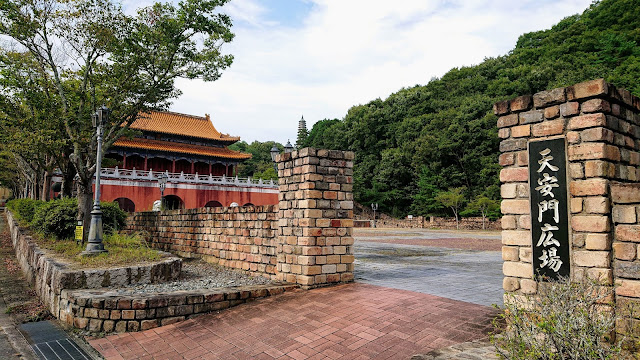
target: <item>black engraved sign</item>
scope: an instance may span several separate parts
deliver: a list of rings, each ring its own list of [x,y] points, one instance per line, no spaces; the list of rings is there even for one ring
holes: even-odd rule
[[[568,207],[565,138],[529,142],[529,172],[533,259],[534,275],[539,279],[555,280],[561,277],[568,277],[570,273]]]

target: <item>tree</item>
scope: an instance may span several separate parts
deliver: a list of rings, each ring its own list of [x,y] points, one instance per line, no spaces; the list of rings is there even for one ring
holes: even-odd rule
[[[475,198],[472,202],[468,204],[468,208],[471,210],[480,212],[482,217],[482,229],[485,230],[485,220],[490,212],[498,211],[500,204],[498,200],[493,200],[485,196],[481,195]]]
[[[72,151],[68,158],[78,175],[78,215],[88,224],[93,194],[92,183],[95,168],[96,136],[91,124],[91,114],[104,103],[112,110],[109,123],[104,126],[104,152],[118,139],[129,132],[128,127],[142,114],[153,109],[162,110],[167,108],[171,99],[181,94],[173,82],[179,77],[212,81],[221,77],[221,71],[232,63],[233,56],[221,54],[221,47],[233,39],[230,18],[218,11],[229,0],[183,0],[176,5],[158,3],[138,10],[135,16],[126,15],[118,5],[110,0],[0,0],[0,35],[10,39],[10,46],[3,50],[0,66],[12,68],[23,67],[38,73],[38,80],[47,83],[42,88],[56,105],[56,114],[64,130],[63,134]],[[27,108],[33,105],[19,89],[13,98]],[[17,62],[5,61],[6,55],[21,54],[25,60]]]
[[[465,197],[464,196],[464,191],[467,190],[463,187],[457,187],[459,188],[454,188],[448,191],[441,192],[436,196],[436,200],[442,204],[442,205],[451,209],[455,217],[456,223],[456,228],[459,229],[459,209],[463,206]]]

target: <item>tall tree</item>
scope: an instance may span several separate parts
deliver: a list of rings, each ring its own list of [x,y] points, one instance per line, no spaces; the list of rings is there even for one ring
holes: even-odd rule
[[[59,119],[64,130],[64,138],[72,149],[69,159],[78,175],[78,193],[79,217],[88,222],[93,195],[92,182],[95,169],[96,136],[91,124],[91,114],[103,103],[113,110],[105,127],[103,152],[128,131],[128,126],[146,111],[167,109],[171,99],[181,94],[173,82],[180,77],[210,81],[218,79],[222,71],[232,63],[233,56],[221,54],[221,46],[233,39],[230,18],[218,11],[229,0],[184,0],[175,5],[171,3],[159,3],[139,9],[135,16],[126,15],[118,4],[110,0],[0,0],[0,35],[10,39],[11,46],[3,49],[3,54],[20,54],[29,59],[19,65],[32,67],[40,73],[40,80],[48,83],[47,89],[53,89],[50,95],[57,106]],[[16,67],[14,63],[2,61],[1,67]]]

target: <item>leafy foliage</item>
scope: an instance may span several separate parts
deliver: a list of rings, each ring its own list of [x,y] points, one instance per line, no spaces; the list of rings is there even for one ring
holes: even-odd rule
[[[27,198],[28,199],[15,199],[8,201],[6,205],[10,211],[14,214],[19,221],[26,223],[30,223],[33,219],[36,209],[44,203],[43,201],[31,199]]]
[[[616,316],[607,301],[610,296],[611,287],[602,286],[595,281],[587,279],[572,282],[567,277],[558,281],[548,282],[538,282],[538,295],[526,295],[519,299],[512,293],[507,293],[504,311],[502,317],[506,324],[506,330],[491,339],[503,359],[537,359],[545,360],[577,359],[616,359],[620,355],[622,347],[621,339],[612,343],[610,335],[616,323]]]
[[[274,164],[271,158],[270,151],[274,144],[281,152],[285,149],[282,144],[271,141],[263,142],[255,141],[250,144],[244,141],[240,141],[229,146],[230,149],[250,153],[252,154],[252,158],[244,161],[244,162],[238,165],[238,176],[243,177],[249,177],[265,179],[277,179],[277,174],[274,168]]]
[[[499,198],[499,166],[497,161],[499,142],[492,106],[495,102],[522,95],[602,77],[620,87],[626,88],[640,96],[640,17],[633,15],[640,12],[640,0],[603,0],[592,4],[583,14],[567,17],[548,30],[522,34],[510,54],[494,58],[489,58],[477,65],[452,69],[439,79],[433,79],[426,84],[402,89],[384,100],[378,99],[351,108],[342,120],[323,120],[314,124],[304,146],[353,150],[356,154],[354,169],[354,199],[367,206],[372,202],[379,202],[381,211],[396,215],[415,214],[442,214],[446,211],[433,200],[440,191],[466,186],[465,197],[469,200],[482,195],[494,200]]]

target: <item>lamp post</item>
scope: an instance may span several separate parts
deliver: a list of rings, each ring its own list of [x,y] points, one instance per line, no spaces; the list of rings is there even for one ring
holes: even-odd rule
[[[273,162],[273,165],[274,169],[276,172],[277,174],[277,167],[276,158],[280,151],[276,145],[274,144],[270,151],[271,158]]]
[[[166,187],[167,179],[168,178],[166,174],[162,173],[158,176],[158,183],[161,193],[161,198],[160,209],[163,210],[164,208],[164,191]]]
[[[284,152],[286,153],[290,153],[292,152],[294,148],[292,144],[291,144],[289,140],[288,140],[287,144],[284,147]]]
[[[376,212],[378,209],[378,203],[373,203],[372,202],[371,207],[373,211],[373,226],[375,229],[376,225]]]
[[[96,127],[97,138],[96,178],[95,182],[94,201],[93,208],[91,212],[91,220],[87,246],[82,255],[94,255],[106,252],[102,241],[103,239],[103,233],[102,212],[100,206],[100,178],[102,154],[102,137],[104,124],[108,122],[110,111],[107,107],[103,105],[92,116],[93,127]]]

